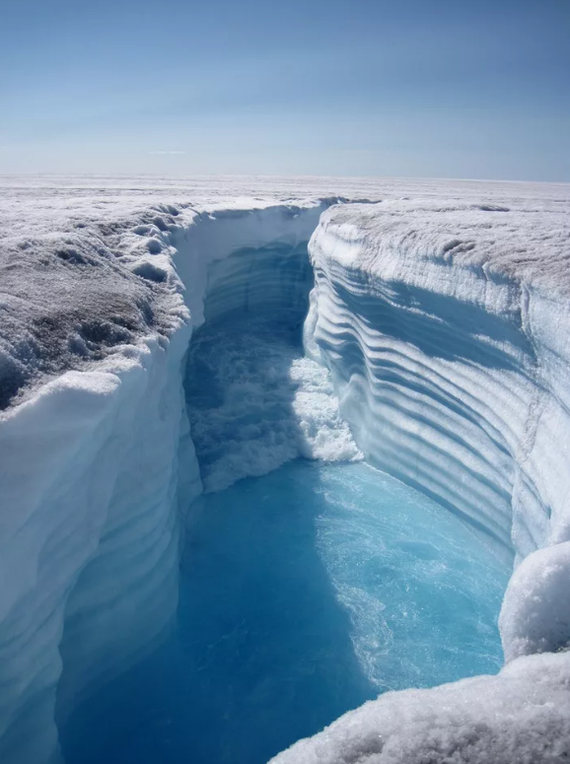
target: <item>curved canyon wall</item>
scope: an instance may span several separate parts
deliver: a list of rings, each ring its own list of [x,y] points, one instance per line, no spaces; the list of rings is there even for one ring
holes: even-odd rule
[[[343,410],[364,453],[372,463],[425,492],[463,518],[500,550],[514,550],[518,562],[538,548],[570,540],[569,471],[570,397],[567,368],[570,357],[570,343],[566,329],[570,311],[561,275],[552,266],[554,258],[539,245],[533,263],[521,243],[532,252],[521,226],[536,223],[532,216],[455,204],[388,202],[379,205],[338,207],[324,214],[310,246],[316,281],[304,334],[307,352],[328,365],[333,371]]]
[[[341,409],[366,460],[426,493],[461,518],[500,555],[515,554],[515,568],[502,605],[500,628],[507,665],[497,677],[480,677],[429,690],[389,693],[343,717],[317,736],[299,743],[275,759],[276,764],[310,764],[467,762],[557,762],[570,754],[570,428],[568,223],[560,209],[526,204],[517,209],[468,203],[400,200],[377,205],[337,207],[324,213],[309,246],[316,280],[305,330],[306,353],[331,369]]]

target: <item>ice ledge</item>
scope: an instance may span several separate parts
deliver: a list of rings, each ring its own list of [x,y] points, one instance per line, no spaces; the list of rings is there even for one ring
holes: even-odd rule
[[[424,281],[423,264],[456,265],[464,271],[471,269],[484,274],[491,280],[511,279],[560,294],[570,294],[570,269],[567,262],[570,231],[570,217],[567,210],[568,198],[549,199],[539,194],[533,199],[522,199],[516,196],[502,198],[501,203],[442,197],[429,199],[387,199],[380,203],[333,208],[322,216],[319,227],[320,240],[328,235],[334,250],[334,259],[346,268],[354,267],[362,273],[380,275],[385,280],[399,278],[418,286]],[[460,298],[466,285],[464,279],[441,281],[440,291]],[[466,294],[471,301],[474,296],[470,290]]]

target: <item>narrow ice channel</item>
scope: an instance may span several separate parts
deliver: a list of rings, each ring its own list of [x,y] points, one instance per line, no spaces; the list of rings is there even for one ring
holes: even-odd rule
[[[500,669],[502,657],[496,622],[510,569],[459,519],[411,488],[365,464],[340,414],[328,372],[303,356],[297,326],[232,318],[205,326],[193,339],[187,377],[187,404],[205,493],[188,508],[178,615],[168,640],[151,656],[77,709],[61,735],[66,764],[157,764],[262,764],[298,739],[316,733],[346,711],[388,690],[430,686]]]

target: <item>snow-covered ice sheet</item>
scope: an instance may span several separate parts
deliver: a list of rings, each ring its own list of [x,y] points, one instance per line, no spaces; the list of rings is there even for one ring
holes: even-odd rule
[[[523,560],[506,593],[501,626],[506,655],[513,660],[497,678],[482,678],[437,690],[388,695],[336,723],[333,730],[283,755],[283,761],[371,762],[470,761],[533,761],[555,761],[567,739],[568,653],[525,657],[525,653],[561,649],[568,638],[566,588],[570,534],[568,335],[570,189],[563,185],[339,179],[203,178],[0,178],[0,394],[3,410],[0,426],[0,758],[7,764],[58,762],[57,724],[63,724],[71,705],[146,650],[167,626],[177,597],[178,501],[186,502],[202,490],[184,403],[182,371],[192,329],[252,299],[251,309],[281,303],[294,293],[296,268],[289,269],[283,289],[269,290],[272,258],[299,258],[324,212],[310,249],[316,280],[304,334],[308,355],[329,367],[344,415],[365,458],[461,514],[498,550]],[[338,199],[383,201],[378,205],[328,207]],[[442,706],[441,713],[424,715],[425,704]],[[420,745],[432,729],[431,748]]]

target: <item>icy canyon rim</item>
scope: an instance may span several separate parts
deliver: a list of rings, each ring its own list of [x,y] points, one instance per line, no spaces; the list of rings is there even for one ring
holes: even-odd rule
[[[227,199],[215,199],[216,182],[195,183],[194,192],[166,180],[159,191],[134,180],[100,186],[59,180],[4,188],[2,390],[7,406],[0,427],[2,497],[2,607],[0,631],[3,683],[0,750],[5,761],[57,761],[57,729],[76,700],[147,652],[176,605],[177,505],[201,490],[181,393],[180,370],[193,327],[201,325],[210,264],[230,288],[222,301],[279,299],[264,286],[255,292],[236,252],[294,252],[315,230],[310,251],[316,280],[304,336],[308,355],[330,368],[343,413],[365,458],[477,525],[500,548],[515,550],[518,566],[506,594],[500,623],[508,666],[495,678],[479,678],[431,691],[391,694],[343,718],[320,736],[282,755],[284,761],[439,761],[452,750],[464,761],[526,761],[557,761],[569,752],[568,653],[558,652],[569,640],[568,382],[568,187],[514,184],[372,183],[312,180],[271,189],[257,181],[228,182]],[[323,212],[340,193],[346,200],[368,197],[380,205],[342,206]]]

